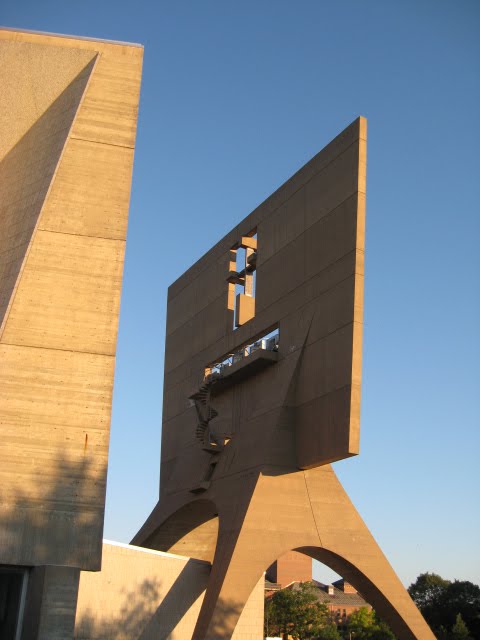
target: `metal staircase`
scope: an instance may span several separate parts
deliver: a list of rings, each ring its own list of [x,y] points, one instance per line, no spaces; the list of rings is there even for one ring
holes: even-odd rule
[[[220,453],[223,449],[225,445],[225,437],[216,434],[210,429],[209,425],[212,420],[218,416],[218,411],[215,410],[210,403],[210,399],[212,387],[220,376],[214,373],[208,376],[203,382],[198,391],[189,397],[194,401],[197,414],[197,425],[195,431],[195,436],[202,444],[202,449],[214,453]]]
[[[196,438],[201,441],[204,446],[209,450],[213,447],[219,449],[218,444],[212,441],[211,435],[208,426],[210,421],[217,417],[218,413],[210,404],[211,388],[215,381],[215,377],[210,377],[203,382],[198,391],[191,396],[191,399],[194,400],[198,420],[196,428]]]

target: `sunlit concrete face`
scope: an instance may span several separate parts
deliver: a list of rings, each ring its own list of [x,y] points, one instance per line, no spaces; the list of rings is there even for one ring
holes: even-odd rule
[[[36,567],[50,565],[87,570],[100,569],[111,406],[119,309],[143,51],[142,47],[41,34],[0,30],[0,342],[0,564]]]
[[[329,463],[358,454],[361,378],[367,129],[365,119],[360,117],[231,231],[169,288],[166,343],[160,500],[133,543],[213,561],[212,571],[193,636],[197,640],[230,637],[242,608],[262,572],[286,552],[296,549],[332,567],[367,597],[400,638],[433,638],[430,631],[345,493]],[[222,636],[215,632],[220,618],[227,627]]]
[[[104,542],[102,572],[81,572],[74,637],[79,639],[100,640],[121,638],[127,640],[157,640],[161,639],[184,640],[191,638],[205,592],[211,566],[206,562],[115,543]],[[232,640],[261,640],[263,631],[264,591],[263,575],[253,590],[237,624]]]

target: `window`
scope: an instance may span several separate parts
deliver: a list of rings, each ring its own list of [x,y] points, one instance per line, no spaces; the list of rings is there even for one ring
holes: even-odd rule
[[[228,354],[219,360],[209,365],[205,370],[205,378],[219,376],[228,372],[228,368],[237,363],[243,360],[257,351],[261,349],[268,351],[278,351],[279,343],[279,328],[277,327],[262,334],[253,342],[245,344],[234,351]]]

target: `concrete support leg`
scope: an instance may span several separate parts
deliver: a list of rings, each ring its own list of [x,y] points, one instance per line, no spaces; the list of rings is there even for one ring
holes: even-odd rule
[[[253,588],[261,575],[272,562],[289,550],[295,549],[315,558],[334,569],[359,590],[386,621],[400,640],[434,640],[434,636],[351,502],[330,466],[326,465],[312,470],[277,474],[275,469],[265,469],[258,479],[247,508],[242,514],[238,509],[234,518],[220,518],[220,533],[214,562],[206,594],[192,640],[217,640],[231,638],[239,616]]]
[[[243,508],[238,504],[228,512],[220,511],[220,529],[215,557],[205,597],[193,637],[194,640],[214,640],[231,638],[238,619],[255,585],[267,567],[281,555],[299,544],[302,539],[316,545],[318,540],[307,498],[303,472],[274,476],[259,475],[251,490],[251,497]]]
[[[313,515],[320,542],[318,547],[303,546],[300,550],[334,569],[361,592],[379,614],[390,626],[397,637],[402,640],[434,640],[433,634],[350,500],[331,467],[327,465],[304,472],[307,487]]]
[[[202,608],[191,640],[217,640],[231,638],[243,609],[255,586],[265,570],[262,563],[256,562],[248,562],[246,558],[248,551],[245,536],[241,535],[233,549],[229,543],[225,544],[213,566]]]

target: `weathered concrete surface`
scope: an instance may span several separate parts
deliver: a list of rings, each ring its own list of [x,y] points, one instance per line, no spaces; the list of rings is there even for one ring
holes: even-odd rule
[[[0,444],[0,563],[32,566],[59,565],[96,570],[100,568],[111,405],[121,287],[143,51],[141,47],[40,34],[0,30],[0,68],[2,89],[0,102]]]
[[[0,29],[0,287],[0,564],[31,567],[25,610],[23,640],[66,639],[73,635],[79,570],[99,570],[101,562],[106,477],[116,343],[143,51],[143,47]]]
[[[241,611],[262,572],[287,551],[299,549],[333,567],[369,599],[401,639],[433,639],[432,634],[335,477],[329,463],[359,453],[363,302],[367,124],[360,117],[231,231],[169,288],[165,364],[160,501],[133,542],[165,551],[188,550],[189,556],[213,560],[213,567],[193,638],[197,640],[230,638]],[[278,328],[279,332],[278,361],[233,383],[224,377],[217,385],[207,377],[225,358]],[[237,252],[245,237],[257,241],[255,300],[251,283],[238,266]],[[249,305],[252,317],[233,330],[234,288],[241,285],[252,296]],[[224,628],[221,633],[216,630],[221,620]]]

